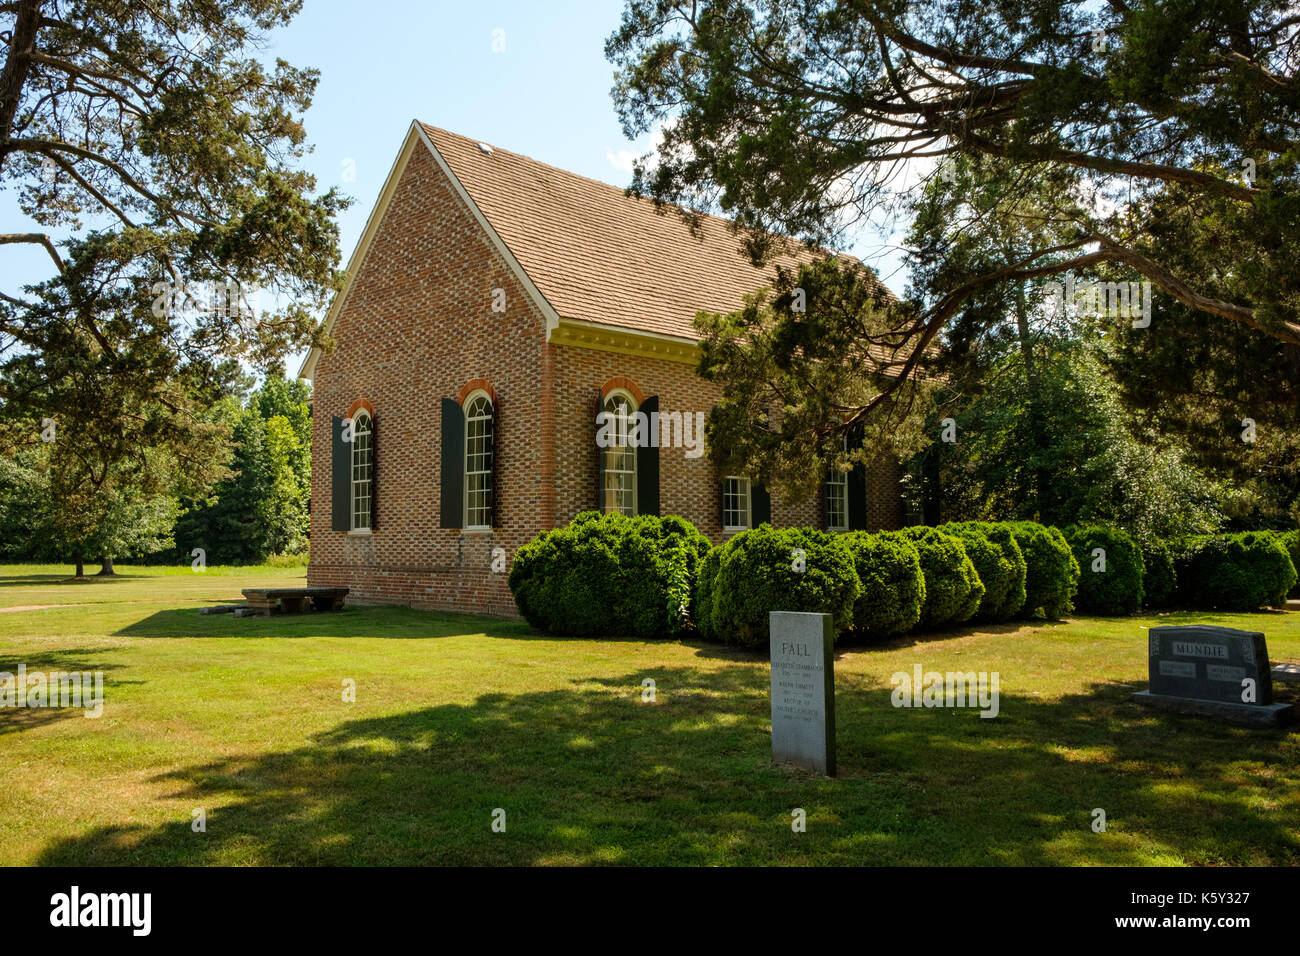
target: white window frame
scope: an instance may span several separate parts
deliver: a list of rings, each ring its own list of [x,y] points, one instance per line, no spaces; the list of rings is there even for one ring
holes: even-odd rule
[[[495,414],[495,407],[490,396],[484,390],[478,390],[468,395],[462,406],[465,425],[464,442],[464,459],[462,463],[463,492],[462,513],[462,526],[464,530],[473,531],[491,530],[490,516],[488,523],[475,523],[471,521],[471,513],[477,510],[491,516],[493,512],[493,498],[495,494],[493,466]],[[487,421],[485,432],[481,437],[486,443],[486,450],[481,453],[482,459],[478,464],[487,466],[471,471],[471,423]],[[472,476],[485,476],[485,488],[478,490],[486,492],[485,503],[476,507],[471,504],[471,496],[475,490],[470,487]],[[473,409],[480,400],[486,404],[487,415],[472,415]]]
[[[832,494],[839,500],[839,511],[842,516],[843,524],[832,524],[830,518],[830,507],[824,507],[827,514],[827,530],[834,532],[847,532],[849,528],[849,520],[848,473],[841,471],[837,468],[832,468],[831,474],[824,483],[824,492],[826,503],[830,503]],[[847,436],[841,436],[841,448],[847,451]]]
[[[728,532],[749,530],[753,527],[752,514],[752,484],[749,479],[739,476],[728,475],[724,478],[723,495],[723,532]],[[740,498],[743,503],[740,508],[728,508],[728,497]],[[739,513],[743,519],[743,523],[728,523],[729,512],[734,515]],[[742,492],[733,494],[731,490],[731,482],[735,482]]]
[[[603,514],[620,513],[633,517],[637,516],[637,442],[626,445],[609,445],[601,450],[603,465],[602,471],[601,510]],[[610,426],[615,437],[631,438],[631,432],[637,425],[636,414],[640,407],[633,394],[619,388],[609,393],[602,404],[602,411],[607,415],[619,415],[611,406],[621,400],[627,403],[627,411],[623,419],[625,428],[621,432],[617,416]],[[617,490],[610,487],[611,475],[629,476],[630,490]],[[630,495],[630,503],[625,507],[611,507],[610,500],[611,490],[616,494]],[[624,465],[630,461],[630,468],[611,468],[611,462],[617,456]]]
[[[370,532],[373,522],[373,473],[374,469],[373,420],[369,412],[363,409],[357,411],[352,417],[352,438],[350,456],[351,473],[349,506],[350,516],[350,529],[355,532]],[[365,502],[365,524],[359,522],[359,504],[363,497]],[[363,463],[359,459],[364,452],[366,459]],[[364,477],[358,476],[364,468]]]

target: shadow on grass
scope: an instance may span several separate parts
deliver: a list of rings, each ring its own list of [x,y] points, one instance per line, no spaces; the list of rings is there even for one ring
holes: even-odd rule
[[[109,672],[119,669],[123,665],[106,663],[101,659],[106,650],[100,648],[70,648],[44,651],[21,655],[0,654],[0,672],[16,677],[19,665],[24,665],[29,679],[38,673],[45,675],[64,673],[104,672],[106,676],[103,685],[104,694],[107,699],[111,687],[140,682],[136,681],[110,680],[107,676]],[[86,718],[82,707],[0,707],[0,736],[26,731],[45,726],[70,718]]]
[[[275,638],[366,637],[413,639],[437,638],[468,634],[525,639],[536,637],[526,624],[481,616],[431,612],[392,606],[369,606],[342,610],[236,618],[233,614],[201,615],[198,607],[221,603],[213,601],[187,608],[160,610],[114,632],[114,636],[150,638]]]
[[[311,638],[328,637],[426,639],[468,635],[519,641],[564,642],[587,645],[598,639],[602,644],[642,643],[674,643],[674,639],[629,636],[571,637],[540,634],[524,622],[486,616],[381,605],[352,606],[339,611],[236,618],[233,614],[201,615],[198,603],[193,607],[158,611],[114,632],[117,637],[166,638]],[[707,645],[722,656],[734,658],[737,653],[721,645]],[[206,604],[230,603],[213,601]]]
[[[1003,694],[998,719],[982,719],[973,711],[891,708],[887,685],[851,674],[838,681],[840,778],[829,780],[775,767],[770,762],[767,671],[757,662],[713,670],[673,666],[574,680],[564,690],[479,696],[472,704],[440,706],[339,723],[301,747],[192,765],[160,777],[180,804],[175,821],[158,826],[113,826],[49,844],[39,858],[40,864],[514,864],[559,863],[680,864],[1137,864],[1154,862],[1295,864],[1300,861],[1296,734],[1252,731],[1142,710],[1128,701],[1128,686],[1100,684],[1058,701]],[[193,833],[189,807],[207,810],[207,832]],[[807,833],[792,833],[791,810],[807,811]],[[1108,813],[1107,833],[1091,832],[1092,809]],[[642,680],[655,680],[657,701],[642,701]],[[493,812],[505,810],[506,832],[492,832]]]

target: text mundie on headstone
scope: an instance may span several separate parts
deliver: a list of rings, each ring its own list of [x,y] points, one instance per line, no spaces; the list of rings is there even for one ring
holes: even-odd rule
[[[791,764],[830,776],[836,773],[833,653],[834,629],[831,615],[815,613],[770,611],[771,707],[773,760],[779,763]]]
[[[1261,726],[1276,726],[1291,721],[1294,709],[1292,705],[1274,703],[1269,659],[1264,634],[1211,625],[1156,626],[1148,631],[1149,689],[1135,693],[1132,698],[1137,703],[1182,713],[1196,714]]]
[[[1148,632],[1150,692],[1155,693],[1242,704],[1243,682],[1247,679],[1254,681],[1254,703],[1272,704],[1271,676],[1264,634],[1210,625],[1155,626]]]

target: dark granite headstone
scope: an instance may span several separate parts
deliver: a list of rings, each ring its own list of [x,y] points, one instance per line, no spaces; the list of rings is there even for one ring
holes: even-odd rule
[[[1132,695],[1136,702],[1177,711],[1215,716],[1240,722],[1274,725],[1284,722],[1291,717],[1291,704],[1273,704],[1272,683],[1265,638],[1262,633],[1209,625],[1156,626],[1149,631],[1149,690]]]
[[[799,612],[770,612],[771,702],[773,759],[777,762],[792,764],[829,776],[836,774],[833,654],[834,629],[831,615]]]

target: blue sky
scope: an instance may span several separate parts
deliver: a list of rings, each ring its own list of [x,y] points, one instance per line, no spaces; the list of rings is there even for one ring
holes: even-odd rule
[[[316,98],[305,119],[309,139],[316,147],[304,164],[316,175],[321,191],[335,184],[355,201],[340,219],[343,263],[353,250],[412,119],[418,119],[617,186],[628,185],[630,156],[647,151],[648,141],[630,142],[624,138],[609,95],[614,71],[603,55],[604,40],[618,26],[623,0],[522,0],[466,3],[447,0],[374,0],[367,4],[337,0],[308,0],[290,27],[273,34],[267,55],[322,70]],[[10,246],[0,250],[0,288],[16,290],[24,280],[48,275],[50,262],[37,247]],[[851,250],[876,266],[891,287],[900,293],[905,284],[895,255],[879,260],[880,238],[868,235]],[[0,211],[10,232],[24,228],[10,193],[0,194]],[[504,40],[504,52],[493,52],[494,37]],[[345,169],[355,169],[355,180],[345,181]],[[289,362],[290,373],[298,369],[296,358]]]

